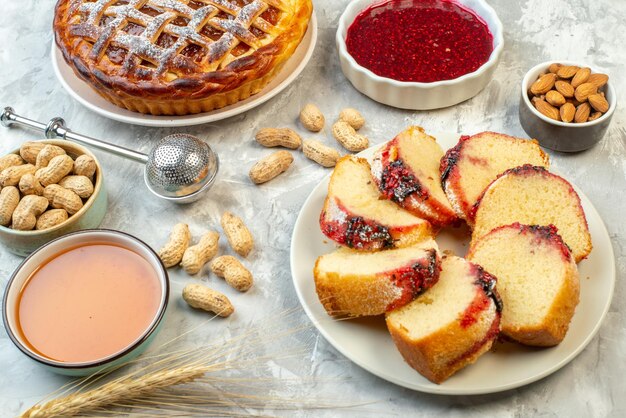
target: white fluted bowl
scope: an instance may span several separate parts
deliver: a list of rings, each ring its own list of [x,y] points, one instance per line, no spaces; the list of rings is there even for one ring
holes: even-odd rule
[[[488,61],[475,71],[453,79],[427,83],[421,82],[405,82],[379,76],[368,69],[358,64],[354,58],[348,53],[345,41],[348,29],[359,13],[371,5],[382,2],[379,0],[355,0],[350,2],[340,18],[336,35],[336,40],[341,67],[344,74],[357,90],[378,102],[400,108],[418,110],[424,110],[440,108],[451,106],[466,100],[476,95],[489,83],[498,64],[504,43],[502,24],[493,9],[484,0],[457,0],[458,3],[470,9],[484,20],[493,36],[493,50]]]

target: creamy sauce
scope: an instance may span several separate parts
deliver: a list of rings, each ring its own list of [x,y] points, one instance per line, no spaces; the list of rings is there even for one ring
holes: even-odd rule
[[[68,250],[49,259],[31,275],[21,290],[17,307],[17,318],[21,333],[30,348],[44,357],[61,362],[83,362],[99,360],[119,352],[130,346],[147,330],[158,311],[162,292],[161,285],[155,270],[148,261],[138,254],[126,248],[107,243],[89,243]]]

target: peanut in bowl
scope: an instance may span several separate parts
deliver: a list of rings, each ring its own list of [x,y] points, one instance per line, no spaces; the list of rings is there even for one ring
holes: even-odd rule
[[[0,192],[0,220],[4,223],[0,227],[0,242],[11,252],[20,256],[26,256],[44,244],[70,232],[98,227],[105,215],[107,207],[107,198],[101,166],[95,156],[86,148],[65,140],[45,140],[29,142],[29,144],[35,144],[33,152],[25,156],[35,164],[35,159],[43,145],[54,145],[61,148],[74,160],[83,155],[88,156],[95,166],[95,172],[92,165],[90,172],[93,190],[88,190],[87,194],[82,194],[80,190],[81,184],[71,186],[65,183],[76,179],[65,180],[62,184],[75,190],[84,197],[77,201],[75,196],[65,203],[63,197],[65,186],[52,187],[46,195],[48,205],[44,200],[42,186],[38,181],[33,181],[33,169],[26,167],[23,173],[16,169],[16,176],[12,179],[0,172],[0,180],[5,179],[5,185]],[[56,184],[62,180],[54,178],[56,174],[51,167],[48,180],[44,183]],[[27,173],[32,175],[25,180],[31,179],[33,185],[27,181],[22,181],[20,191],[20,181]],[[2,158],[12,155],[20,156],[19,148]],[[16,161],[25,166],[30,163],[25,160],[21,162],[15,157]],[[15,202],[16,197],[20,202],[30,195],[21,205]],[[74,167],[71,172],[66,174],[74,174]],[[14,218],[19,224],[14,224]]]
[[[617,100],[615,92],[610,80],[595,86],[589,86],[588,78],[603,73],[584,63],[568,61],[551,61],[538,64],[527,72],[522,80],[519,105],[519,116],[522,127],[529,136],[538,140],[542,146],[559,152],[578,152],[588,149],[600,141],[605,135],[616,107]],[[557,62],[564,70],[560,73],[554,73]],[[544,75],[547,81],[543,87],[539,81]],[[595,97],[601,100],[601,106],[594,102]],[[581,69],[582,76],[576,74]],[[568,87],[569,93],[563,89]]]

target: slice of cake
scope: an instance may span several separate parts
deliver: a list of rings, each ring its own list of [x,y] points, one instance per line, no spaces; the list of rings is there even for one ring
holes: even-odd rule
[[[549,157],[541,149],[536,140],[528,140],[492,132],[484,132],[471,136],[462,136],[456,146],[447,151],[441,162],[440,168],[442,185],[448,198],[457,214],[464,219],[471,225],[473,221],[473,207],[484,190],[497,176],[508,169],[527,164],[549,168]]]
[[[521,343],[536,346],[552,346],[561,342],[565,336],[579,299],[579,281],[577,268],[569,250],[553,226],[529,226],[517,223],[496,228],[478,240],[474,245],[468,255],[468,259],[480,265],[498,278],[497,288],[503,302],[501,329],[503,334]]]
[[[421,127],[414,126],[408,128],[390,141],[375,154],[372,164],[372,174],[383,196],[398,204],[412,213],[427,220],[437,226],[445,226],[450,224],[458,218],[442,188],[440,178],[440,161],[444,153],[434,137],[427,135]]]
[[[401,308],[389,312],[386,316],[387,326],[396,345],[406,362],[425,377],[436,383],[440,383],[467,365],[475,362],[479,357],[490,349],[499,332],[501,302],[495,289],[496,279],[477,265],[458,257],[449,256],[443,258],[439,281],[429,290],[410,303]]]
[[[323,233],[329,238],[342,245],[359,250],[377,250],[389,248],[410,246],[431,236],[431,228],[428,222],[409,213],[393,203],[382,198],[371,176],[369,163],[364,159],[349,155],[340,159],[337,163],[330,180],[327,197],[320,218],[320,226]]]
[[[379,315],[388,311],[405,305],[436,283],[439,277],[440,261],[437,245],[434,240],[429,239],[414,246],[377,252],[364,252],[342,248],[318,258],[314,270],[316,289],[319,298],[329,315],[355,316]]]
[[[478,200],[471,246],[483,236],[495,228],[517,222],[528,225],[554,225],[572,253],[577,263],[591,253],[592,243],[585,215],[578,194],[567,181],[541,167],[527,165],[505,171],[486,189],[483,196]]]

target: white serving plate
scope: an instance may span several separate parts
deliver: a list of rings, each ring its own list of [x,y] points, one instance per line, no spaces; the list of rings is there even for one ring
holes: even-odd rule
[[[282,91],[295,80],[308,63],[314,50],[317,38],[317,20],[314,12],[306,33],[297,49],[278,74],[261,92],[235,104],[208,112],[198,114],[181,116],[153,116],[130,111],[112,104],[100,96],[88,85],[84,81],[77,77],[63,58],[62,54],[53,41],[52,43],[51,58],[54,71],[61,84],[70,95],[85,107],[105,117],[121,122],[138,125],[156,127],[175,127],[197,125],[225,119],[242,113],[262,104],[275,96]]]
[[[597,332],[610,306],[615,282],[615,261],[609,235],[600,216],[588,198],[577,188],[588,222],[594,248],[590,256],[579,264],[580,280],[580,301],[564,341],[556,347],[542,349],[527,347],[511,343],[496,343],[493,350],[440,385],[432,383],[407,365],[396,348],[387,330],[382,317],[356,319],[337,321],[328,316],[319,301],[315,289],[313,274],[314,264],[318,256],[332,251],[336,246],[320,232],[318,220],[327,192],[329,175],[313,189],[304,204],[296,221],[292,238],[290,261],[294,285],[304,310],[323,336],[339,351],[355,363],[375,375],[398,385],[418,391],[438,394],[461,395],[494,393],[519,387],[538,380],[558,370],[577,356],[587,345]],[[464,257],[468,248],[469,237],[465,228],[443,230],[436,238],[441,250],[449,250]],[[445,150],[455,145],[460,135],[455,133],[435,133],[438,142]],[[362,152],[358,155],[370,160],[377,146]]]

